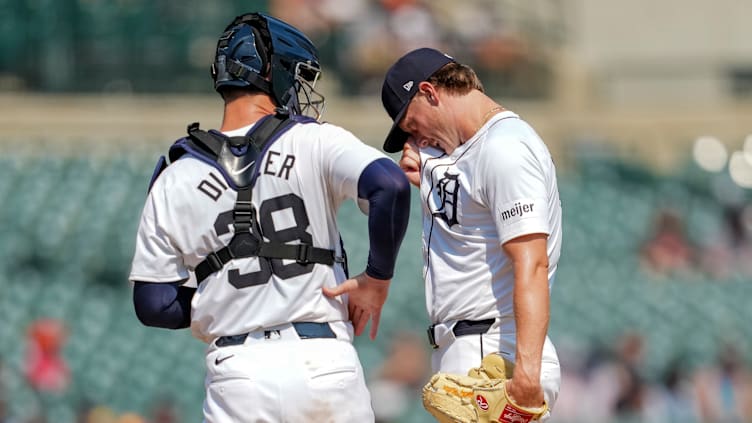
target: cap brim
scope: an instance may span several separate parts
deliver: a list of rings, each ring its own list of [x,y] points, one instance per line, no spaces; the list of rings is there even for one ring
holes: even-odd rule
[[[394,153],[402,151],[403,147],[409,136],[410,135],[399,128],[399,123],[403,117],[408,107],[405,107],[395,118],[391,129],[383,145],[384,152]]]

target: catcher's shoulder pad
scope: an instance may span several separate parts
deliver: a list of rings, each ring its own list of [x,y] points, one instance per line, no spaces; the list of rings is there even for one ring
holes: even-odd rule
[[[263,118],[243,137],[229,137],[216,130],[201,130],[198,121],[187,126],[187,136],[179,139],[170,147],[168,155],[171,164],[187,155],[202,161],[216,168],[231,187],[236,190],[248,187],[253,185],[257,176],[257,167],[268,147],[296,123],[306,121],[295,116],[291,117],[282,113],[277,113]]]
[[[168,151],[171,164],[185,156],[193,157],[214,167],[221,173],[226,182],[236,190],[251,185],[256,167],[255,165],[260,155],[260,151],[257,145],[251,142],[251,138],[247,136],[241,137],[228,137],[220,132],[213,130],[206,131],[201,129],[198,123],[188,124],[188,136],[181,138],[172,145]]]
[[[167,168],[168,164],[165,156],[161,156],[158,160],[149,183],[147,192],[150,192],[155,182],[161,173]]]
[[[217,146],[217,153],[213,154],[195,143],[190,137],[183,137],[174,142],[169,149],[168,153],[169,161],[164,155],[160,157],[154,170],[149,185],[150,192],[155,182],[168,166],[182,158],[187,156],[195,158],[216,168],[230,186],[237,190],[250,184],[254,165],[258,157],[258,150],[251,147],[247,147],[236,154],[231,150],[230,144],[222,141],[211,142]],[[207,140],[215,136],[205,131],[201,131]],[[231,139],[235,144],[237,140]]]

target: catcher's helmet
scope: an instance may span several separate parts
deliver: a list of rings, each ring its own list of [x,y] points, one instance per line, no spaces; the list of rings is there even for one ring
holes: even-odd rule
[[[219,91],[227,87],[247,87],[252,86],[270,95],[278,106],[293,114],[310,114],[318,119],[323,111],[324,97],[314,89],[321,72],[317,50],[311,41],[301,32],[292,26],[278,19],[262,13],[251,13],[236,17],[225,29],[217,44],[215,59],[211,69],[215,90]]]

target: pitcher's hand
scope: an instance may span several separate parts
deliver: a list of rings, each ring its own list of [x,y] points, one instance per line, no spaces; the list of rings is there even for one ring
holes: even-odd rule
[[[420,156],[418,147],[412,140],[408,140],[403,146],[402,155],[399,161],[399,165],[407,177],[409,182],[416,187],[420,187]]]

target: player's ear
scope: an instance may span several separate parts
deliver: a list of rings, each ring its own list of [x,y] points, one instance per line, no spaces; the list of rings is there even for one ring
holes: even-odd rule
[[[434,103],[436,98],[436,91],[434,86],[428,82],[423,81],[419,83],[419,87],[418,89],[420,94],[424,95],[429,102]]]

